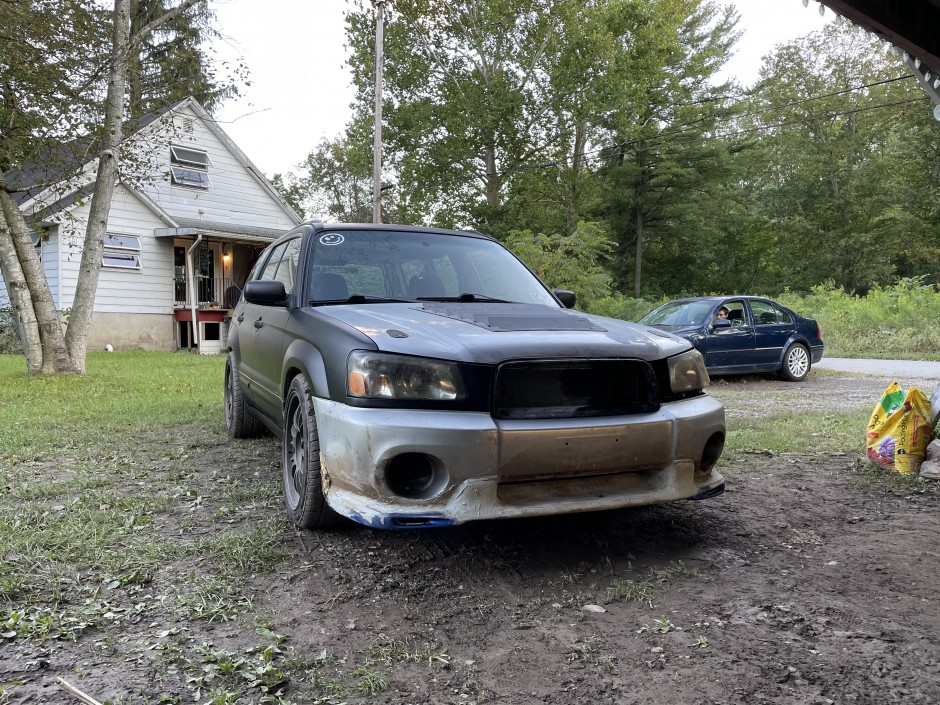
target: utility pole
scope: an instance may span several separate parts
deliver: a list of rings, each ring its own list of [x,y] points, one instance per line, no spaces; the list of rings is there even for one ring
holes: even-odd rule
[[[376,22],[376,57],[375,82],[374,157],[373,223],[381,224],[381,189],[382,145],[382,105],[383,83],[383,31],[384,9],[385,0],[376,0],[377,17]]]

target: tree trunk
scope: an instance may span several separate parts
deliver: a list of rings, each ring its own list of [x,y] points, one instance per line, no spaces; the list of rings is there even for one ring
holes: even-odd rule
[[[635,263],[634,286],[634,298],[641,298],[642,269],[644,224],[642,212],[640,208],[636,209],[636,244]]]
[[[488,146],[484,148],[484,156],[486,168],[485,194],[488,205],[494,207],[499,205],[500,199],[500,190],[501,180],[496,168],[496,151],[494,147]]]
[[[585,161],[584,152],[587,140],[587,123],[581,119],[575,126],[575,134],[573,152],[571,163],[571,180],[568,187],[568,202],[566,210],[567,229],[569,233],[574,232],[580,219],[580,201],[581,171]]]
[[[2,276],[11,305],[13,317],[26,358],[28,373],[33,374],[40,373],[42,366],[42,346],[38,323],[36,319],[25,278],[17,256],[11,232],[2,209],[0,209],[0,276]]]
[[[56,305],[25,222],[18,208],[5,188],[0,188],[0,202],[7,228],[15,250],[17,260],[28,291],[29,305],[38,326],[41,346],[41,362],[39,372],[45,373],[77,371],[69,358],[64,340],[61,322]],[[27,309],[24,305],[20,310],[21,315]],[[35,349],[30,351],[35,358]]]
[[[88,333],[91,325],[96,291],[100,273],[103,245],[119,162],[119,150],[123,135],[123,104],[126,88],[130,22],[129,15],[130,0],[115,0],[112,59],[106,102],[102,149],[99,158],[95,187],[91,203],[72,311],[65,341],[69,354],[79,371],[84,374]]]
[[[137,49],[128,53],[127,78],[129,115],[133,119],[138,119],[144,114],[143,103],[143,96],[142,77],[143,68],[141,60],[141,51]],[[141,0],[130,0],[129,11],[132,23],[135,18],[146,19],[146,17],[141,18],[138,8]]]

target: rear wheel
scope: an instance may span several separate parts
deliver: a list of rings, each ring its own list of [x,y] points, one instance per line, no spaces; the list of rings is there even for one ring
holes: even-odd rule
[[[233,438],[244,438],[258,436],[261,432],[263,427],[259,421],[248,413],[243,390],[241,386],[234,355],[234,353],[229,352],[225,367],[224,390],[224,406],[225,422],[228,433]]]
[[[335,522],[338,516],[326,503],[322,486],[317,425],[311,396],[306,381],[301,374],[291,381],[285,403],[283,446],[283,474],[285,502],[290,520],[299,527],[309,529],[326,526]]]
[[[780,376],[784,379],[790,381],[802,381],[808,374],[811,367],[811,363],[809,353],[806,347],[801,344],[795,343],[789,347],[785,353],[782,366],[780,372]]]

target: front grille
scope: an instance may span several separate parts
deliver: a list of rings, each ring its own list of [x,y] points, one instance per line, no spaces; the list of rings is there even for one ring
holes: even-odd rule
[[[492,415],[499,419],[566,418],[648,413],[660,409],[655,376],[649,364],[640,360],[541,360],[504,363],[497,369]]]

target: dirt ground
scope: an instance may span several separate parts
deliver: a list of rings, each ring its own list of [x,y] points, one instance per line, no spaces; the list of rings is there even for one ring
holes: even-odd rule
[[[266,702],[330,703],[566,705],[619,704],[936,705],[940,700],[940,492],[935,485],[905,485],[881,480],[858,458],[809,451],[806,455],[746,454],[722,465],[729,489],[712,500],[597,514],[473,524],[440,530],[382,533],[355,526],[323,533],[298,532],[278,522],[278,543],[290,554],[273,569],[247,575],[238,590],[250,599],[251,610],[230,621],[178,620],[155,604],[141,619],[110,628],[120,636],[103,646],[102,627],[83,633],[76,641],[0,642],[0,685],[17,682],[0,702],[75,703],[54,681],[60,676],[102,702],[265,702],[260,689],[241,689],[239,698],[213,700],[196,690],[198,644],[243,654],[259,644],[259,625],[281,636],[277,653],[287,684]],[[778,406],[869,410],[886,385],[885,379],[814,374],[798,386],[759,378],[719,380],[712,392],[726,400],[729,426],[747,415],[779,413]],[[230,445],[220,432],[214,439],[193,441],[190,460],[208,470],[222,466],[248,484],[260,471],[276,473],[277,449],[272,439]],[[176,565],[157,572],[147,587],[148,596],[158,594],[177,576],[209,567]],[[273,494],[255,510],[278,517],[280,499]],[[209,520],[187,526],[190,531],[218,530]],[[161,526],[167,533],[179,527],[170,515]],[[929,392],[936,382],[905,380]]]

